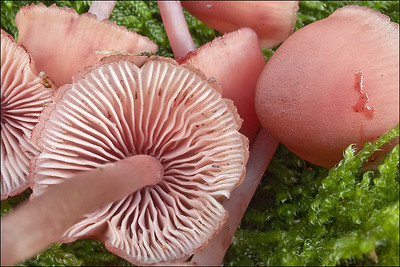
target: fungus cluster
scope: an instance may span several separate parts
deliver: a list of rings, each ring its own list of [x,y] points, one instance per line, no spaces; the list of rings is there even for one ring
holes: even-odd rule
[[[273,154],[277,144],[275,140],[279,140],[290,149],[307,160],[323,166],[330,167],[341,159],[343,151],[351,142],[361,146],[367,141],[372,141],[398,122],[398,24],[388,23],[388,19],[377,12],[364,8],[350,6],[337,11],[327,19],[315,24],[308,32],[312,38],[299,34],[306,31],[306,27],[287,39],[272,57],[258,80],[255,108],[264,128],[257,138],[262,138],[269,144],[266,150]],[[229,230],[225,236],[222,231],[203,250],[195,254],[191,262],[195,264],[220,264],[225,250],[219,248],[228,246]],[[189,12],[199,11],[197,18],[204,11],[203,21],[211,25],[228,24],[235,19],[233,15],[227,24],[221,17],[229,15],[229,8],[217,11],[220,16],[211,15],[214,5],[210,2],[194,2],[187,5]],[[204,54],[194,60],[194,64],[203,60],[208,63],[200,65],[206,73],[210,65],[217,70],[224,60],[212,60],[215,56],[212,49],[205,54],[210,54],[209,61]],[[371,105],[368,90],[378,92],[375,101],[380,102],[380,122],[372,121],[365,124],[365,120],[371,120],[375,111]],[[367,89],[364,78],[368,68],[374,69],[370,80],[380,80],[381,84],[371,83],[375,88]],[[262,160],[268,161],[267,154],[259,153],[264,158],[252,166],[252,156],[258,153],[251,150],[249,165],[249,174],[258,166],[262,166]],[[239,187],[223,205],[227,206],[243,193]],[[241,186],[251,192],[245,185],[258,179],[247,177]],[[379,42],[376,47],[366,49],[371,42]],[[202,49],[187,55],[188,61]],[[314,31],[320,24],[330,24],[330,27],[322,27]],[[379,55],[372,61],[369,57],[374,53]],[[241,217],[240,212],[235,213],[234,209],[230,214]],[[325,60],[327,50],[332,61]],[[356,60],[351,60],[355,53],[360,56]],[[312,85],[314,89],[308,90],[309,84],[304,85],[304,82]],[[353,99],[347,98],[347,92],[353,95]],[[346,104],[350,107],[340,108],[340,104]],[[306,154],[314,153],[314,160]],[[350,82],[344,81],[344,77],[350,77]],[[242,69],[233,73],[240,75]],[[219,1],[216,6],[226,4]],[[243,97],[237,103],[245,102]],[[347,116],[349,112],[357,114]],[[346,101],[340,100],[345,95]],[[373,128],[365,129],[374,124]],[[334,22],[343,19],[338,24]],[[233,49],[228,54],[232,56]],[[345,17],[352,17],[351,21]],[[305,89],[299,88],[302,84]],[[266,132],[271,132],[272,136]]]
[[[130,54],[153,53],[157,47],[149,40],[131,33],[125,34],[126,30],[106,21],[99,22],[92,14],[78,15],[71,9],[40,5],[25,6],[18,12],[16,20],[19,31],[19,41],[27,46],[35,59],[35,67],[47,75],[52,76],[59,87],[57,93],[48,101],[32,134],[32,139],[40,150],[40,154],[31,161],[30,168],[31,201],[2,219],[5,225],[3,233],[9,237],[24,233],[43,233],[46,228],[41,218],[30,225],[29,232],[23,222],[15,232],[10,230],[12,224],[35,211],[42,212],[49,218],[52,209],[46,209],[47,202],[68,206],[69,212],[60,212],[60,218],[48,221],[46,225],[54,225],[65,216],[71,216],[68,220],[46,235],[31,253],[59,239],[58,235],[70,227],[63,235],[62,242],[71,242],[79,238],[92,237],[103,241],[108,249],[132,262],[139,264],[150,264],[187,258],[192,252],[205,244],[221,227],[227,216],[227,212],[220,203],[243,180],[248,156],[248,140],[238,132],[242,122],[232,102],[222,98],[219,86],[213,81],[207,81],[200,71],[188,65],[179,66],[172,60],[152,58],[140,69],[145,57],[127,57],[121,56],[109,57],[95,64],[103,55],[94,53],[99,51],[126,52]],[[114,192],[108,192],[114,198],[99,199],[100,194],[92,196],[98,201],[85,201],[91,198],[71,189],[84,181],[67,183],[66,180],[79,181],[83,175],[92,177],[108,163],[113,162],[117,164],[138,155],[148,155],[162,163],[164,177],[159,183],[125,195],[123,199],[112,203],[106,202],[117,198]],[[22,259],[28,255],[21,252],[23,245],[9,246],[10,238],[2,239],[9,249],[3,251],[8,262]],[[95,204],[90,204],[71,215],[72,207],[79,206],[78,200],[101,205],[101,210],[93,210]],[[55,192],[62,191],[68,184],[71,195],[64,198]],[[25,237],[35,244],[40,234]],[[100,38],[99,33],[103,34],[107,30],[111,31],[108,37]],[[143,183],[138,188],[153,184],[154,179]],[[50,45],[58,47],[57,51],[46,49]],[[90,38],[86,45],[79,44],[84,39]],[[84,213],[80,223],[74,221]],[[99,179],[98,187],[106,188]],[[137,179],[132,173],[130,179]],[[112,42],[117,36],[118,42]],[[71,53],[71,57],[64,56]]]
[[[32,55],[36,67],[30,70],[31,60],[22,46],[17,44],[2,31],[2,200],[3,196],[3,168],[11,165],[3,162],[3,150],[7,151],[4,161],[22,166],[12,172],[27,175],[27,165],[30,160],[30,185],[33,191],[30,201],[4,218],[5,246],[15,236],[32,229],[22,222],[20,232],[10,230],[23,216],[41,210],[46,215],[30,225],[44,233],[45,220],[52,231],[36,248],[41,249],[51,242],[70,242],[84,238],[95,238],[104,243],[108,250],[137,265],[184,262],[194,254],[190,264],[207,265],[220,265],[243,214],[277,146],[279,140],[292,151],[315,164],[330,167],[340,160],[343,149],[351,142],[360,146],[366,141],[371,141],[398,122],[398,24],[392,23],[383,15],[365,8],[350,6],[338,10],[329,17],[303,28],[288,38],[293,31],[298,3],[294,1],[282,3],[253,2],[248,4],[216,1],[159,2],[159,7],[176,60],[140,55],[154,53],[158,48],[152,41],[106,20],[116,2],[103,9],[100,2],[92,5],[90,12],[81,16],[71,9],[52,6],[46,8],[43,4],[26,6],[19,11],[15,20],[19,30],[19,41]],[[184,20],[182,6],[212,27],[226,33],[196,50]],[[4,65],[11,65],[10,70],[22,69],[33,82],[13,81],[8,70],[3,78],[3,43],[6,48],[23,54],[22,59]],[[273,47],[287,38],[266,65],[260,47]],[[48,201],[53,203],[47,212],[56,210],[59,203],[65,207],[60,218],[52,220],[44,210]],[[36,99],[33,117],[19,115],[32,105],[19,97],[22,87],[25,99]],[[10,262],[15,262],[24,249],[17,245],[1,251],[13,258]],[[50,80],[37,78],[41,71],[52,78],[59,88],[53,97]],[[96,181],[96,194],[84,195],[85,189]],[[19,192],[27,187],[26,181],[20,188],[4,193],[5,197]],[[51,228],[63,216],[70,218],[55,230]],[[137,56],[120,55],[103,58],[109,51],[113,54],[132,54]],[[24,89],[33,83],[36,89]],[[81,186],[81,191],[73,191],[76,186]],[[14,133],[23,133],[22,137],[15,137]],[[81,201],[87,203],[79,209]],[[10,120],[19,118],[21,123]]]

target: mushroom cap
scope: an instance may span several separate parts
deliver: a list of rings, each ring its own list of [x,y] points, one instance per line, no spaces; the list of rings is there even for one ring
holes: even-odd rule
[[[34,4],[23,6],[16,15],[15,20],[16,25],[19,31],[18,42],[24,45],[32,55],[38,71],[43,71],[52,78],[57,87],[72,82],[71,77],[77,72],[87,66],[93,65],[105,56],[95,51],[112,51],[130,53],[136,54],[144,52],[155,53],[158,49],[157,45],[148,38],[140,35],[133,31],[129,31],[123,26],[119,26],[114,22],[110,22],[106,20],[101,21],[90,12],[80,15],[73,8],[63,7],[59,8],[54,4],[47,8],[42,2],[36,5]],[[141,57],[143,62],[145,57]]]
[[[83,238],[95,238],[103,242],[109,250],[135,264],[151,264],[171,261],[189,256],[193,251],[202,247],[220,229],[227,217],[227,213],[221,204],[222,200],[228,198],[234,187],[240,184],[245,174],[245,167],[248,157],[248,139],[238,132],[241,121],[231,101],[222,98],[217,84],[206,80],[203,74],[189,65],[179,65],[172,60],[153,57],[140,68],[133,63],[129,57],[118,56],[107,58],[95,66],[76,76],[73,83],[61,87],[53,99],[53,103],[47,106],[32,136],[42,151],[32,162],[31,178],[34,197],[42,193],[48,187],[71,177],[74,173],[95,168],[109,162],[114,162],[132,155],[146,154],[159,160],[164,168],[164,177],[157,185],[143,188],[120,201],[106,206],[88,215],[64,234],[62,242],[70,242]]]
[[[220,32],[225,33],[233,31],[243,27],[247,27],[253,29],[258,35],[261,47],[266,48],[273,48],[290,36],[293,32],[296,24],[298,5],[298,1],[181,1],[183,7],[194,16],[212,28]]]
[[[1,200],[5,199],[9,196],[13,196],[18,194],[27,189],[29,185],[28,174],[28,168],[30,159],[39,152],[37,147],[30,141],[31,132],[38,120],[39,115],[47,101],[49,101],[54,89],[43,85],[45,80],[33,74],[32,70],[33,66],[31,58],[29,54],[24,47],[16,43],[12,36],[1,29]]]
[[[371,142],[388,130],[399,123],[399,25],[390,21],[389,17],[366,7],[351,5],[337,10],[325,19],[314,22],[298,30],[281,45],[267,63],[259,78],[255,97],[256,111],[262,125],[278,140],[294,153],[306,160],[318,165],[331,168],[343,158],[343,152],[350,143],[362,148],[366,141]]]

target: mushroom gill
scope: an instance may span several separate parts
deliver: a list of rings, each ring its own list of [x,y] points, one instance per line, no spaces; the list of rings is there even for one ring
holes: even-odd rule
[[[117,56],[108,58],[74,78],[74,82],[60,88],[52,104],[47,106],[34,132],[33,138],[44,151],[32,162],[32,178],[33,197],[39,195],[53,184],[59,183],[78,172],[96,168],[108,162],[114,162],[133,155],[145,154],[158,159],[164,167],[164,177],[157,185],[146,187],[128,196],[122,200],[103,207],[87,216],[68,230],[62,238],[62,242],[70,242],[83,238],[95,238],[103,242],[109,250],[135,264],[152,264],[183,259],[206,244],[209,239],[217,233],[227,218],[227,213],[221,203],[242,180],[245,174],[245,167],[248,157],[248,139],[238,132],[241,122],[232,101],[222,98],[217,83],[206,80],[204,75],[189,65],[178,65],[175,61],[157,57],[153,57],[140,68],[133,64],[130,57]]]
[[[33,74],[33,64],[30,56],[23,46],[17,44],[11,35],[1,29],[1,200],[20,193],[29,187],[28,172],[29,160],[40,151],[30,140],[31,131],[38,121],[38,118],[44,106],[53,94],[54,90],[51,86],[51,82],[44,78],[43,79]]]
[[[65,7],[59,8],[54,4],[47,8],[42,2],[36,5],[34,4],[23,6],[16,15],[15,20],[16,25],[19,31],[18,42],[24,45],[30,52],[37,65],[37,71],[43,71],[52,78],[54,82],[58,87],[72,82],[71,78],[75,73],[88,66],[92,66],[105,56],[95,51],[111,51],[138,54],[145,52],[151,53],[155,53],[158,49],[157,45],[148,38],[140,35],[133,31],[129,31],[123,26],[118,26],[115,22],[111,22],[106,20],[100,20],[90,12],[79,15],[74,9]],[[141,57],[141,63],[144,63],[144,57]]]

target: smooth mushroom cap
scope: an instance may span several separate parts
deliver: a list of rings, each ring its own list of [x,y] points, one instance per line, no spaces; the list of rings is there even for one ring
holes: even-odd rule
[[[266,48],[272,48],[279,44],[292,34],[296,23],[298,6],[298,1],[181,1],[184,8],[194,16],[212,28],[220,32],[225,33],[237,30],[241,28],[246,27],[253,29],[257,34],[260,40],[261,47]]]
[[[350,144],[355,144],[360,148],[368,141],[373,141],[382,134],[399,123],[399,25],[390,21],[389,17],[365,7],[355,6],[347,6],[337,10],[327,18],[308,25],[297,31],[282,44],[267,63],[259,79],[256,91],[256,112],[264,128],[297,155],[315,164],[331,168],[342,159],[344,149]]]
[[[47,8],[43,3],[35,5],[33,4],[22,7],[16,15],[15,19],[16,25],[19,31],[18,42],[24,45],[31,53],[36,65],[38,71],[43,71],[50,76],[58,87],[64,84],[72,82],[72,75],[87,66],[91,66],[100,60],[104,55],[95,52],[98,51],[111,51],[138,54],[144,52],[155,53],[158,48],[156,44],[146,37],[141,36],[133,31],[129,31],[123,26],[119,26],[114,22],[110,22],[106,20],[101,21],[90,12],[80,15],[72,8],[63,7],[59,8],[54,4]],[[143,62],[145,57],[140,60]]]
[[[28,174],[28,167],[30,159],[39,152],[37,147],[30,140],[31,131],[38,121],[38,117],[44,106],[50,99],[54,91],[49,80],[40,78],[32,73],[33,66],[31,58],[29,54],[24,47],[16,43],[12,36],[1,29],[1,200],[5,199],[9,196],[13,196],[18,194],[27,189],[29,185]]]
[[[106,59],[70,84],[60,87],[52,105],[47,106],[33,136],[43,151],[32,163],[32,179],[33,197],[39,195],[48,187],[69,178],[76,172],[93,169],[105,163],[118,161],[131,155],[146,154],[158,159],[164,167],[164,177],[157,185],[144,188],[120,201],[101,208],[70,228],[63,236],[63,242],[70,242],[83,238],[95,238],[105,243],[107,249],[135,264],[152,264],[160,262],[167,262],[186,257],[206,244],[208,239],[215,235],[228,216],[221,203],[242,180],[245,174],[245,167],[248,157],[248,140],[238,132],[241,121],[231,101],[222,98],[216,83],[207,81],[203,74],[189,65],[179,66],[175,61],[154,57],[140,68],[131,62],[129,58],[120,56]]]

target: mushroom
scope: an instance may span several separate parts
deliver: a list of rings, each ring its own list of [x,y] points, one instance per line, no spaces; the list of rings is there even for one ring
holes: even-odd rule
[[[55,184],[59,183],[80,172],[97,168],[108,162],[116,162],[132,155],[148,155],[159,160],[164,167],[164,177],[157,185],[146,187],[115,202],[87,215],[63,234],[61,242],[71,242],[83,238],[95,238],[105,243],[107,249],[135,264],[150,264],[185,259],[202,246],[220,229],[227,217],[227,213],[221,203],[243,179],[248,155],[248,139],[238,132],[241,121],[232,102],[222,98],[217,84],[206,80],[203,74],[189,65],[179,65],[173,60],[153,57],[140,68],[135,65],[130,57],[116,56],[106,58],[97,65],[75,75],[73,83],[61,87],[50,105],[46,106],[31,137],[43,151],[31,164],[32,198],[37,197]]]
[[[35,63],[37,70],[45,72],[54,82],[57,87],[73,82],[71,77],[77,72],[87,66],[91,66],[100,60],[104,55],[95,51],[111,51],[138,54],[145,52],[150,53],[156,53],[158,46],[146,37],[141,36],[132,31],[127,31],[125,27],[119,26],[114,22],[110,22],[106,20],[101,21],[94,15],[91,12],[80,15],[72,8],[63,7],[59,8],[54,4],[47,8],[43,3],[36,4],[27,5],[20,9],[16,15],[15,20],[16,25],[19,31],[18,42],[25,46],[30,52]],[[138,58],[138,64],[143,63],[145,57]]]
[[[366,7],[351,5],[339,9],[326,18],[303,27],[287,39],[277,50],[268,62],[259,79],[256,94],[256,112],[264,128],[291,151],[311,163],[330,168],[339,162],[343,157],[343,152],[349,143],[361,148],[367,141],[371,142],[388,130],[399,123],[399,25],[390,21],[389,17]]]
[[[40,112],[53,94],[54,90],[51,83],[48,79],[34,75],[34,64],[29,54],[24,47],[16,43],[12,36],[1,29],[1,200],[20,193],[29,187],[28,172],[28,167],[30,159],[39,152],[38,148],[30,141],[31,132],[38,119]]]
[[[43,194],[31,201],[27,201],[8,214],[1,217],[1,265],[13,265],[34,255],[53,243],[58,241],[63,232],[76,223],[86,214],[95,210],[99,207],[119,200],[145,186],[153,185],[159,182],[162,177],[163,169],[159,161],[151,157],[143,155],[135,155],[115,163],[111,163],[94,170],[79,173],[67,181],[53,186]]]
[[[253,29],[257,34],[259,38],[261,47],[266,48],[273,48],[290,36],[293,32],[296,22],[298,6],[298,1],[182,1],[182,5],[188,12],[212,28],[223,33],[231,32],[241,28],[246,27]]]

